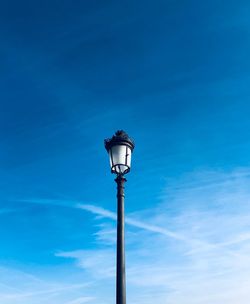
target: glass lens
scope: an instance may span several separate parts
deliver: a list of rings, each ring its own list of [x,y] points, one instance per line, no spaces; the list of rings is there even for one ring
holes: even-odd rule
[[[116,145],[118,146],[114,146],[110,149],[112,150],[111,153],[112,153],[113,165],[125,165],[126,163],[126,146],[124,145]]]
[[[118,174],[123,173],[129,169],[131,164],[131,155],[132,153],[130,148],[124,145],[116,145],[111,148],[109,153],[110,159],[110,164],[112,171]]]
[[[127,152],[126,157],[127,155],[127,159],[126,163],[129,168],[131,167],[131,155],[132,153],[130,148],[128,146],[127,148]]]

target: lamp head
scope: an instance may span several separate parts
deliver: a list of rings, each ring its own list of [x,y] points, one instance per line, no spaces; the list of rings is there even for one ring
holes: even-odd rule
[[[129,172],[130,171],[131,163],[131,157],[133,150],[135,146],[134,142],[127,134],[127,133],[122,130],[118,130],[113,137],[104,141],[105,147],[109,155],[110,160],[111,172],[116,174],[119,175],[123,175]]]

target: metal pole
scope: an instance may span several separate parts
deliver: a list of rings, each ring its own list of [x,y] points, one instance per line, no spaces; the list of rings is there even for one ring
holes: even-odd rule
[[[126,179],[122,175],[118,175],[115,180],[117,184],[117,259],[116,264],[117,262],[116,275],[116,304],[126,304],[126,288],[125,267],[125,252],[124,229],[124,196],[125,198],[124,191],[124,186]]]

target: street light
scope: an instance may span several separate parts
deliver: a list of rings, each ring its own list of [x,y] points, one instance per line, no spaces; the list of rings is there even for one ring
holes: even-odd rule
[[[108,151],[110,160],[111,172],[117,175],[115,180],[117,184],[117,244],[116,277],[116,304],[126,304],[126,291],[125,268],[125,253],[124,230],[124,184],[126,180],[123,175],[127,174],[130,170],[131,164],[131,157],[135,144],[123,130],[117,131],[113,137],[104,141],[106,150]]]

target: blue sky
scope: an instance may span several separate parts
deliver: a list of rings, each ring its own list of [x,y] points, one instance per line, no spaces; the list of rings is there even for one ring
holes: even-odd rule
[[[126,188],[126,224],[127,292],[128,302],[135,304],[222,304],[249,304],[250,242],[250,119],[250,58],[250,2],[245,0],[231,1],[169,1],[93,1],[21,1],[9,0],[1,3],[0,16],[0,204],[0,303],[5,304],[84,304],[115,304],[115,268],[116,186],[110,173],[108,157],[102,141],[119,129],[124,129],[135,141],[136,145]]]

